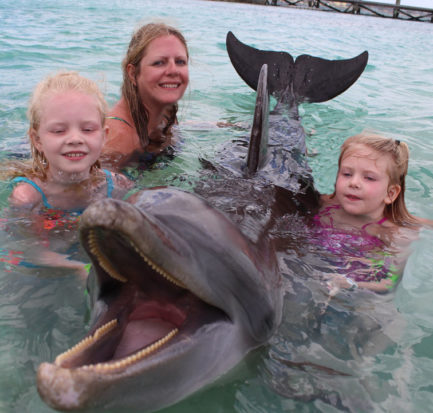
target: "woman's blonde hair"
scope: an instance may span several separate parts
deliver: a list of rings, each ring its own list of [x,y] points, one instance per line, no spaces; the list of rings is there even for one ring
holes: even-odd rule
[[[405,204],[405,179],[408,171],[409,155],[409,149],[406,143],[396,139],[389,138],[376,134],[364,132],[349,138],[342,144],[338,164],[338,169],[340,169],[343,158],[354,153],[357,150],[356,145],[363,145],[375,151],[382,156],[390,156],[391,162],[387,171],[389,178],[389,187],[393,185],[399,185],[401,189],[396,199],[392,203],[385,205],[384,216],[391,221],[400,226],[417,224],[416,218],[409,213]],[[335,196],[335,190],[332,196]]]
[[[45,100],[49,96],[68,91],[75,91],[95,97],[97,108],[101,118],[101,123],[104,127],[108,107],[104,97],[97,84],[91,80],[80,75],[74,71],[63,71],[49,76],[44,79],[36,86],[30,99],[27,114],[29,121],[29,138],[31,130],[38,132],[40,125],[43,107]],[[38,177],[43,180],[47,178],[48,162],[43,153],[36,148],[32,139],[30,138],[31,151],[33,161],[31,174]],[[98,160],[91,166],[91,172],[101,167]]]
[[[149,142],[148,125],[149,119],[149,115],[140,98],[138,88],[130,79],[127,68],[131,63],[135,68],[135,75],[139,74],[141,60],[145,54],[150,43],[161,36],[172,35],[178,38],[184,46],[186,51],[187,57],[189,58],[188,48],[186,40],[179,30],[163,23],[149,23],[138,29],[132,36],[126,55],[122,63],[123,77],[122,94],[128,105],[140,142],[141,146],[145,149]],[[174,103],[168,114],[167,124],[161,133],[169,138],[171,132],[171,126],[177,122],[177,116],[178,104]]]

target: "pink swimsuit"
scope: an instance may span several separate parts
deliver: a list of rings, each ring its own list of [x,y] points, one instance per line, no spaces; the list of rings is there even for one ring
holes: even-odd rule
[[[332,253],[332,259],[329,257],[332,264],[339,268],[339,272],[356,281],[378,281],[389,276],[389,255],[384,249],[385,245],[383,241],[367,232],[366,228],[374,223],[369,223],[365,225],[359,230],[344,230],[333,227],[333,220],[331,216],[331,210],[341,208],[340,205],[331,205],[321,211],[313,218],[314,226],[311,242],[316,245]],[[329,217],[329,224],[323,224],[320,219],[324,216]],[[379,226],[388,219],[384,217],[376,223]],[[380,259],[371,259],[372,252],[381,257]],[[367,258],[368,262],[364,259]]]

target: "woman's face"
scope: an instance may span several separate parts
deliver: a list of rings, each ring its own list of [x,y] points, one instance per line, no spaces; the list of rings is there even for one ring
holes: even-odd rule
[[[175,35],[165,35],[155,39],[149,44],[145,53],[137,69],[132,65],[128,65],[127,69],[130,78],[133,83],[137,85],[142,102],[151,113],[154,109],[161,110],[166,106],[176,103],[183,95],[188,85],[189,79],[187,50],[181,41]]]

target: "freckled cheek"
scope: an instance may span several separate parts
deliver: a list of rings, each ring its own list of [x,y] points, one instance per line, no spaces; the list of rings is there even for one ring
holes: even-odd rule
[[[189,72],[187,67],[185,71],[182,75],[183,80],[186,85],[190,84],[189,83]]]

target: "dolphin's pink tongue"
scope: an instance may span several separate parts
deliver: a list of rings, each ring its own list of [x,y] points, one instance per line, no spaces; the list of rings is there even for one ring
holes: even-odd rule
[[[150,318],[143,320],[136,320],[130,321],[125,329],[121,340],[112,359],[119,359],[130,355],[150,345],[166,335],[176,327],[173,324],[163,320],[154,318]]]

